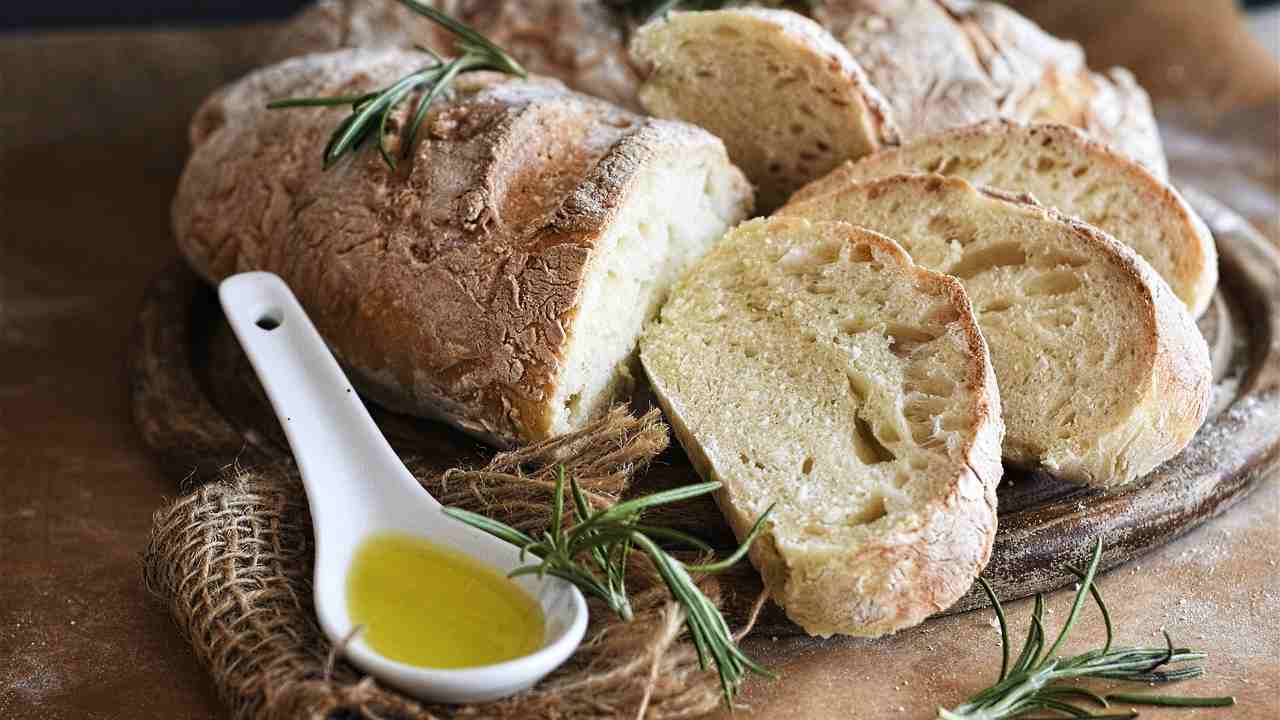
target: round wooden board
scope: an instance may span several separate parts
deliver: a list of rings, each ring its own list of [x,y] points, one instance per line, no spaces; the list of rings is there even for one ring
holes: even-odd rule
[[[1221,259],[1221,287],[1213,305],[1199,323],[1213,352],[1217,395],[1210,419],[1183,453],[1130,487],[1106,492],[1070,485],[1043,474],[1007,470],[999,492],[999,528],[991,561],[984,574],[1002,598],[1019,598],[1076,582],[1062,567],[1069,562],[1083,562],[1095,538],[1104,538],[1104,568],[1111,568],[1175,538],[1239,501],[1280,457],[1280,255],[1246,222],[1205,195],[1188,194],[1216,235]],[[248,364],[220,314],[213,291],[182,265],[175,264],[155,280],[144,301],[131,347],[130,371],[134,418],[145,441],[175,478],[191,483],[215,477],[225,466],[283,461],[289,457],[284,438]],[[442,424],[393,414],[371,406],[372,413],[400,454],[420,456],[437,468],[482,464],[491,452],[473,439]],[[734,539],[713,503],[706,499],[673,507],[655,518],[728,548]],[[635,493],[696,481],[695,473],[677,445],[639,479]],[[759,577],[747,563],[722,578],[727,616],[740,622],[760,589]],[[759,630],[775,634],[800,633],[776,607],[769,607],[760,619]],[[963,611],[986,604],[978,593],[972,592],[947,612]]]

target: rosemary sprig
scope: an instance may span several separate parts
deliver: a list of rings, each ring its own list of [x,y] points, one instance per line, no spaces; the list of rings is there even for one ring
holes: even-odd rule
[[[1090,565],[1084,571],[1068,566],[1069,570],[1080,578],[1080,586],[1066,620],[1052,644],[1047,647],[1043,596],[1037,594],[1026,641],[1016,660],[1009,662],[1009,636],[1004,610],[990,585],[979,576],[978,583],[991,602],[999,623],[1003,657],[1000,674],[995,685],[977,694],[964,704],[950,710],[939,708],[938,720],[1002,720],[1024,717],[1029,713],[1050,712],[1077,718],[1137,718],[1137,711],[1096,714],[1082,704],[1090,703],[1107,710],[1112,702],[1179,707],[1223,707],[1234,705],[1234,697],[1192,697],[1146,694],[1114,693],[1104,696],[1069,682],[1086,677],[1160,684],[1198,677],[1204,671],[1198,666],[1171,668],[1167,666],[1200,660],[1206,657],[1204,653],[1176,646],[1165,632],[1166,647],[1113,647],[1114,630],[1110,614],[1094,581],[1102,553],[1102,544],[1100,539],[1095,545]],[[1065,658],[1055,655],[1076,622],[1090,595],[1101,612],[1106,631],[1106,640],[1102,648]]]
[[[748,671],[769,677],[774,675],[741,652],[718,608],[701,591],[690,574],[716,573],[727,569],[743,558],[772,510],[772,506],[761,515],[736,551],[720,562],[689,566],[671,556],[662,545],[667,542],[679,542],[709,553],[712,549],[698,538],[677,530],[641,523],[642,512],[650,508],[707,494],[721,487],[718,481],[691,485],[624,501],[602,510],[593,510],[575,479],[568,482],[578,522],[570,527],[564,520],[566,477],[561,465],[557,476],[550,528],[538,540],[503,523],[478,514],[456,508],[444,508],[446,514],[520,547],[522,552],[539,558],[541,562],[517,568],[511,576],[531,574],[557,576],[603,601],[624,620],[631,621],[633,614],[626,588],[627,556],[636,549],[648,556],[674,599],[685,609],[686,625],[697,651],[701,668],[707,669],[709,660],[716,664],[726,704],[730,705]]]
[[[382,89],[358,95],[273,100],[266,106],[270,109],[351,105],[351,113],[336,127],[323,151],[323,168],[328,169],[346,153],[358,147],[372,134],[377,133],[378,150],[386,164],[394,170],[397,164],[384,142],[389,118],[396,107],[417,90],[425,89],[412,119],[403,134],[402,157],[410,157],[418,131],[432,102],[444,92],[458,75],[479,70],[494,70],[524,78],[528,74],[514,58],[471,27],[417,0],[397,0],[404,6],[449,30],[456,37],[455,58],[443,58],[428,48],[418,47],[430,57],[430,63]]]

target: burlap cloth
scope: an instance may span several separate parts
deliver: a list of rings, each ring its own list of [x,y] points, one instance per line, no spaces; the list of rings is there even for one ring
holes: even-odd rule
[[[684,614],[639,554],[628,573],[635,618],[626,624],[594,600],[586,639],[570,661],[530,691],[495,703],[456,707],[424,705],[379,684],[342,660],[316,625],[311,598],[313,551],[311,522],[297,471],[291,462],[252,468],[228,467],[222,480],[206,484],[156,512],[143,564],[147,588],[169,605],[179,627],[214,680],[220,694],[237,718],[550,718],[619,717],[682,718],[706,715],[722,698],[716,673],[700,669],[694,646],[684,638]],[[579,432],[496,457],[482,470],[435,473],[415,457],[405,462],[424,487],[444,504],[484,513],[534,535],[547,527],[557,465],[576,477],[596,506],[608,505],[624,493],[634,472],[644,467],[668,445],[668,433],[656,409],[638,419],[621,408]],[[703,579],[704,591],[716,598],[715,581]]]

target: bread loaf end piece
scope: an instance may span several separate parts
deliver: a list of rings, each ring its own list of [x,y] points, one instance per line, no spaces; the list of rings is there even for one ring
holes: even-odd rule
[[[460,76],[449,96],[432,107],[410,154],[393,172],[370,143],[324,172],[320,153],[344,109],[266,110],[272,98],[352,94],[387,85],[421,65],[420,54],[395,50],[347,50],[298,58],[253,73],[210,97],[191,124],[193,150],[174,201],[173,222],[179,246],[193,267],[213,283],[237,271],[267,270],[285,278],[361,391],[393,410],[443,419],[496,445],[530,442],[578,427],[629,391],[637,337],[680,272],[751,209],[751,188],[716,138],[693,126],[645,118],[566,89],[557,81],[482,74]],[[389,125],[403,128],[418,99],[408,98]],[[400,153],[398,132],[386,138],[392,153]]]
[[[920,265],[959,278],[974,303],[1000,382],[1006,427],[1004,458],[1021,465],[1042,467],[1064,479],[1104,486],[1124,484],[1148,472],[1183,449],[1205,419],[1212,390],[1208,347],[1182,303],[1143,258],[1101,231],[1036,204],[1031,198],[976,188],[964,180],[933,175],[900,175],[846,185],[843,189],[786,206],[779,214],[818,220],[844,220],[894,236]]]
[[[736,228],[687,274],[641,340],[641,360],[674,430],[702,477],[725,484],[716,500],[739,538],[771,504],[777,507],[750,553],[774,600],[809,633],[876,636],[914,625],[961,598],[988,560],[995,530],[1001,425],[999,398],[986,347],[963,289],[953,279],[919,268],[892,240],[847,224],[777,218],[750,221]]]
[[[797,192],[792,201],[799,201],[841,188],[849,183],[903,173],[934,173],[961,178],[978,185],[1033,196],[1038,202],[1097,227],[1136,251],[1165,279],[1195,317],[1208,307],[1217,283],[1217,255],[1213,237],[1201,219],[1176,190],[1142,166],[1077,129],[1062,125],[1028,125],[1002,120],[994,120],[934,135],[896,148],[888,148],[841,167]]]
[[[897,135],[886,103],[845,48],[814,21],[787,10],[731,9],[705,12],[673,12],[647,23],[637,31],[631,42],[631,55],[646,77],[639,92],[642,105],[655,116],[685,120],[705,128],[724,140],[731,158],[757,187],[759,207],[766,212],[784,203],[791,192],[848,159],[856,158],[896,140]]]

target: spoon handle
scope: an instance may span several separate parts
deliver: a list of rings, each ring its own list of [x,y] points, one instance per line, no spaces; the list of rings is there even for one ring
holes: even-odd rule
[[[232,276],[219,285],[219,297],[227,318],[263,386],[290,444],[304,483],[315,528],[332,527],[331,523],[358,527],[367,523],[374,512],[398,502],[438,505],[415,480],[386,441],[297,299],[279,276],[264,272],[249,272]]]

